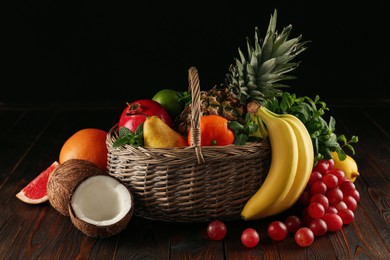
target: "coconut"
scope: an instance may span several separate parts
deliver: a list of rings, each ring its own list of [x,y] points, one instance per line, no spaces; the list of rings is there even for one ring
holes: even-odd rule
[[[117,234],[126,228],[133,214],[134,208],[133,196],[127,186],[118,179],[107,174],[108,175],[102,175],[87,177],[76,186],[73,192],[70,196],[69,209],[69,214],[74,225],[87,236],[97,238],[106,238]]]
[[[65,216],[69,216],[69,199],[70,195],[74,189],[77,184],[84,179],[91,176],[107,174],[95,164],[89,161],[78,159],[71,159],[64,162],[57,167],[52,173],[49,178],[47,186],[47,191],[48,199],[52,207],[56,209],[59,213]]]

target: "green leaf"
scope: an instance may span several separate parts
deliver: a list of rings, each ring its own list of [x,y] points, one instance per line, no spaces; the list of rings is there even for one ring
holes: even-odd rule
[[[256,132],[259,127],[257,124],[250,124],[252,125],[248,125],[248,134],[252,134]]]
[[[336,150],[338,156],[340,160],[341,161],[342,161],[346,159],[346,153],[340,148]]]
[[[255,121],[251,119],[251,117],[250,113],[247,113],[245,117],[245,126],[240,123],[236,121],[228,121],[228,127],[234,131],[235,138],[235,142],[233,142],[237,145],[245,145],[249,140],[251,141],[258,140],[258,138],[249,138],[251,134],[255,133],[258,129],[259,127]]]
[[[355,154],[355,150],[352,145],[349,144],[345,146],[352,152],[352,156],[353,155]]]
[[[143,146],[144,142],[143,141],[143,123],[141,123],[137,128],[135,133],[132,132],[132,131],[125,127],[121,127],[119,130],[118,135],[118,139],[113,142],[113,147],[116,148],[127,144],[132,145],[136,147],[139,146]]]
[[[192,102],[192,100],[191,93],[187,91],[181,91],[183,92],[178,92],[178,100],[179,102],[183,102],[184,104],[184,106],[186,106]]]
[[[143,122],[139,124],[135,132],[136,135],[142,135],[143,134],[143,130],[144,122]]]
[[[238,122],[236,121],[228,121],[228,127],[234,131],[236,133],[240,133],[238,132],[244,131],[244,126]]]
[[[341,135],[339,136],[338,137],[338,141],[344,144],[348,143],[347,142],[347,140],[345,136],[346,135]]]
[[[120,138],[125,137],[131,134],[130,128],[129,130],[127,127],[121,127],[119,130],[119,136]]]
[[[358,140],[358,136],[352,136],[349,142],[352,143],[357,143],[359,139]]]
[[[336,128],[335,125],[336,125],[336,121],[331,115],[329,122],[329,127],[328,127],[331,132],[334,132]]]
[[[238,134],[235,138],[234,144],[237,145],[245,145],[248,139],[248,135],[242,134]]]
[[[113,143],[113,147],[116,148],[124,145],[128,143],[129,142],[129,138],[128,138],[122,137],[124,138],[119,138]]]

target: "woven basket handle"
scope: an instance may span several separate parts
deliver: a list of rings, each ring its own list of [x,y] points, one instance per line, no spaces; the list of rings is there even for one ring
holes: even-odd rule
[[[201,104],[200,95],[200,84],[198,72],[195,67],[190,67],[188,76],[189,80],[189,88],[188,90],[191,94],[192,99],[191,112],[191,126],[192,130],[190,140],[190,145],[195,147],[195,151],[198,163],[204,163],[205,161],[201,149],[200,141],[201,141],[200,119],[201,115],[200,102]]]

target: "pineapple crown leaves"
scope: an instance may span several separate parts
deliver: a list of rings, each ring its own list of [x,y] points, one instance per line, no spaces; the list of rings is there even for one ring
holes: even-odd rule
[[[235,63],[230,65],[228,73],[226,75],[225,81],[235,95],[239,98],[242,103],[246,103],[249,100],[266,101],[267,99],[280,96],[282,92],[281,89],[289,86],[276,82],[297,78],[286,74],[299,66],[300,62],[291,62],[295,57],[306,49],[306,44],[310,41],[301,42],[302,37],[301,35],[295,38],[289,39],[290,33],[292,29],[292,25],[283,28],[280,35],[276,29],[277,15],[276,9],[270,19],[268,28],[264,39],[258,36],[260,35],[258,27],[255,27],[254,46],[247,36],[246,40],[247,46],[247,51],[246,56],[240,48],[238,49],[239,57],[235,59]]]

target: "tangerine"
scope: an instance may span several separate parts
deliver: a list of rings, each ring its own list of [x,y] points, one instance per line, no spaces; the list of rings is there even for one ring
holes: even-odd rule
[[[94,163],[104,170],[108,169],[107,168],[107,154],[108,150],[106,144],[106,140],[107,132],[103,130],[95,128],[86,128],[78,131],[66,140],[61,149],[59,157],[59,163],[61,164],[66,161],[70,159],[81,159],[89,161]]]
[[[200,120],[201,142],[201,146],[222,146],[229,145],[234,143],[234,132],[228,126],[228,120],[222,116],[211,114],[213,115],[207,115],[201,116]],[[192,128],[188,133],[188,143],[191,143]]]

